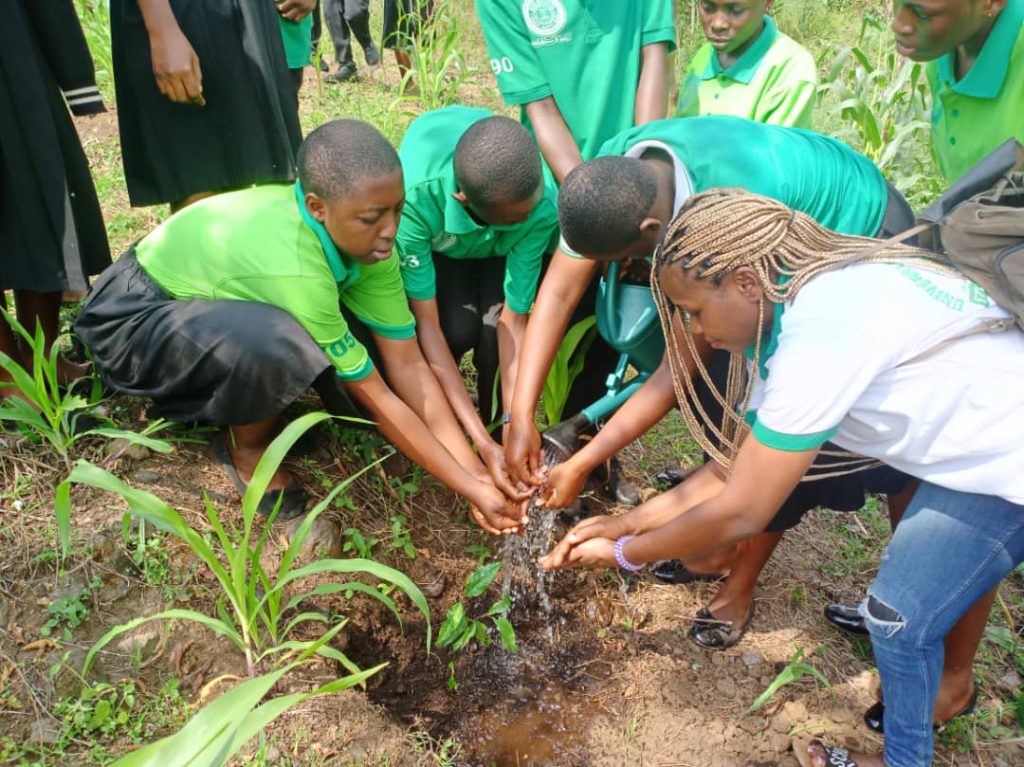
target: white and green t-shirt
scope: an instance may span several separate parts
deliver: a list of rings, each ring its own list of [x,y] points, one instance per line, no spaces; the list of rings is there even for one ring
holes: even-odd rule
[[[776,307],[775,323],[762,347],[762,359],[748,413],[756,439],[767,446],[784,450],[810,450],[829,440],[852,452],[875,458],[913,476],[953,490],[999,496],[1015,503],[1024,503],[1024,333],[1013,330],[968,336],[936,349],[939,344],[979,325],[984,320],[1010,316],[976,285],[960,277],[909,265],[863,264],[820,275],[807,283],[791,301]]]

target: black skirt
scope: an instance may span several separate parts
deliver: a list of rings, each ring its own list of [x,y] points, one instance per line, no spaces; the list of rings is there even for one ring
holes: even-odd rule
[[[301,138],[294,87],[286,61],[274,0],[171,0],[171,6],[181,29],[195,51],[200,63],[205,106],[173,103],[160,93],[153,75],[149,40],[136,0],[111,0],[113,61],[124,170],[131,204],[137,206],[179,201],[195,193],[225,191],[264,182],[288,181],[295,178],[295,157]]]
[[[54,292],[87,289],[87,276],[98,274],[111,262],[103,220],[89,168],[71,117],[36,31],[28,20],[21,2],[6,3],[0,30],[0,289]]]
[[[255,302],[226,300],[179,300],[171,297],[140,267],[133,251],[127,252],[96,281],[73,328],[91,352],[98,373],[105,386],[120,393],[152,399],[149,415],[184,422],[201,422],[221,426],[250,423],[272,417],[305,392],[320,375],[332,367],[325,353],[291,315],[276,307]]]

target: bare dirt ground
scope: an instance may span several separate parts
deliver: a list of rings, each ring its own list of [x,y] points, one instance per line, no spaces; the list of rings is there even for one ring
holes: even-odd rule
[[[881,742],[860,723],[861,712],[874,701],[874,677],[868,647],[836,635],[818,616],[828,599],[857,596],[870,579],[870,570],[837,580],[821,565],[823,555],[845,556],[834,544],[837,520],[858,531],[877,526],[870,509],[855,517],[819,512],[785,542],[763,576],[755,621],[740,645],[722,652],[703,650],[686,636],[691,616],[710,598],[714,585],[666,586],[644,577],[623,579],[613,572],[570,572],[555,575],[548,620],[529,610],[513,611],[520,652],[475,646],[455,655],[436,648],[427,654],[423,617],[404,602],[402,626],[378,603],[330,597],[318,600],[317,608],[344,613],[351,620],[335,645],[362,666],[389,662],[363,692],[353,691],[306,703],[272,726],[258,765],[561,765],[587,767],[622,765],[796,765],[790,747],[792,736],[813,731],[853,747],[877,748]],[[2,540],[6,555],[0,568],[0,703],[18,702],[0,717],[0,734],[43,745],[61,742],[60,699],[75,699],[82,686],[77,673],[87,648],[112,625],[174,605],[214,612],[215,584],[185,549],[166,538],[167,568],[156,575],[139,571],[121,534],[122,500],[94,491],[76,490],[76,545],[70,558],[58,568],[44,482],[15,515],[6,500]],[[355,528],[378,539],[375,558],[405,570],[428,591],[435,629],[477,562],[481,545],[497,553],[496,541],[470,525],[461,504],[433,480],[415,478],[401,458],[387,461],[386,472],[421,484],[404,499],[374,476],[358,481],[348,494],[351,508],[326,513],[341,528]],[[89,681],[133,680],[140,696],[152,695],[172,677],[179,680],[183,707],[223,688],[210,682],[225,674],[244,675],[244,660],[228,644],[195,625],[179,624],[140,627],[101,653]],[[179,444],[171,456],[144,455],[117,463],[117,474],[169,501],[199,528],[204,491],[231,520],[241,499],[200,441]],[[1010,702],[1019,691],[1005,656],[985,660],[979,711],[953,742],[945,742],[936,764],[994,766],[1024,764],[1019,744],[991,734],[1015,729]],[[318,495],[359,466],[349,439],[321,431],[316,451],[293,464],[309,490]],[[763,708],[752,714],[747,709],[801,647],[831,683],[831,691],[808,677],[784,688]],[[26,471],[47,475],[45,451],[22,438],[5,434],[4,486],[9,491]],[[49,605],[88,586],[88,617],[66,635],[42,636]],[[390,547],[390,524],[398,512],[407,515],[416,559]],[[289,690],[332,679],[338,669],[315,664],[287,681]],[[51,755],[40,764],[95,764],[83,742],[65,742],[67,762]],[[625,460],[634,481],[650,483],[638,467],[661,459],[649,445]],[[1019,581],[1004,585],[1005,598],[1018,606]],[[106,745],[111,753],[130,746],[115,734]],[[125,417],[142,417],[136,405],[127,403]],[[479,605],[497,597],[499,579]]]

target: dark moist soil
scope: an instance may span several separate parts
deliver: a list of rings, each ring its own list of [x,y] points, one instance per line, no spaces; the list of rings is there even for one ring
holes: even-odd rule
[[[486,649],[474,644],[454,656],[444,649],[426,651],[424,618],[404,597],[398,599],[402,624],[381,604],[361,597],[347,603],[342,594],[314,598],[306,607],[344,614],[350,621],[335,644],[361,667],[388,662],[365,688],[311,701],[278,720],[267,731],[274,749],[288,749],[289,765],[413,765],[614,767],[629,764],[675,767],[796,766],[789,745],[794,734],[823,733],[835,743],[876,751],[882,743],[859,720],[874,698],[875,678],[864,646],[834,634],[818,616],[825,601],[858,596],[870,579],[870,571],[837,581],[816,566],[827,517],[811,518],[784,542],[762,577],[755,620],[741,643],[725,651],[705,651],[686,637],[692,615],[713,596],[715,585],[665,586],[642,576],[623,581],[615,572],[564,572],[552,580],[550,618],[520,603],[512,611],[520,652],[511,655],[496,642]],[[216,584],[183,547],[166,538],[174,589],[146,584],[125,553],[120,531],[124,502],[97,491],[75,490],[75,553],[58,569],[53,550],[50,474],[59,476],[41,448],[2,434],[4,493],[10,493],[20,473],[34,471],[39,486],[17,514],[5,506],[0,535],[0,680],[0,706],[13,692],[22,706],[0,712],[0,733],[22,741],[48,741],[57,725],[51,714],[60,697],[77,696],[81,683],[76,674],[89,647],[113,625],[175,605],[215,614]],[[422,478],[420,491],[406,498],[365,476],[349,490],[350,508],[331,508],[324,519],[380,539],[374,558],[404,570],[429,593],[434,635],[478,561],[466,546],[486,545],[496,553],[498,543],[468,522],[462,503],[432,479]],[[197,625],[143,626],[101,652],[90,680],[136,678],[143,696],[152,695],[170,675],[178,676],[186,700],[216,694],[246,669],[235,649]],[[209,453],[205,433],[195,432],[169,456],[152,454],[118,462],[115,473],[168,501],[201,530],[204,491],[231,522],[238,519],[240,498]],[[351,437],[319,431],[315,451],[291,465],[315,498],[362,466]],[[67,643],[40,637],[49,603],[92,582],[91,613]],[[784,688],[766,706],[750,714],[747,709],[801,647],[833,684],[831,693],[808,677]],[[1019,744],[1008,741],[960,754],[939,752],[935,765],[1024,766]],[[1014,732],[1012,716],[999,706],[1021,692],[1011,681],[982,684],[979,707]],[[288,689],[310,689],[339,675],[339,669],[325,663],[308,666],[286,682]],[[398,512],[408,516],[416,558],[389,547],[391,519]],[[500,575],[486,595],[464,602],[476,617],[500,596]],[[381,470],[388,476],[408,476],[411,467],[395,456]],[[134,405],[116,403],[128,424],[142,425],[142,414]],[[632,453],[623,462],[639,485],[646,482]],[[268,557],[280,556],[280,531],[275,531]],[[116,740],[106,746],[115,751],[129,748]],[[51,678],[50,668],[62,664],[67,668]],[[643,462],[660,462],[646,452]]]

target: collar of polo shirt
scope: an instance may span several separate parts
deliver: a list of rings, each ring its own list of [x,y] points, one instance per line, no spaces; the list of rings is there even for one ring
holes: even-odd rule
[[[336,282],[340,288],[358,279],[360,275],[359,266],[340,251],[331,238],[325,227],[310,214],[305,203],[305,195],[300,182],[296,179],[295,186],[295,195],[298,208],[303,220],[313,231],[319,240],[326,259]]]
[[[997,19],[981,51],[967,75],[960,81],[956,80],[954,66],[955,51],[946,54],[937,61],[937,71],[940,82],[947,84],[957,93],[978,98],[993,99],[999,95],[1008,74],[1009,63],[1024,20],[1024,0],[1009,0]]]
[[[702,80],[710,80],[724,73],[729,79],[745,84],[750,83],[760,63],[776,39],[778,32],[776,24],[771,17],[766,15],[764,19],[764,26],[761,32],[750,47],[729,67],[725,69],[721,66],[717,53],[712,49],[708,64],[702,75]]]

